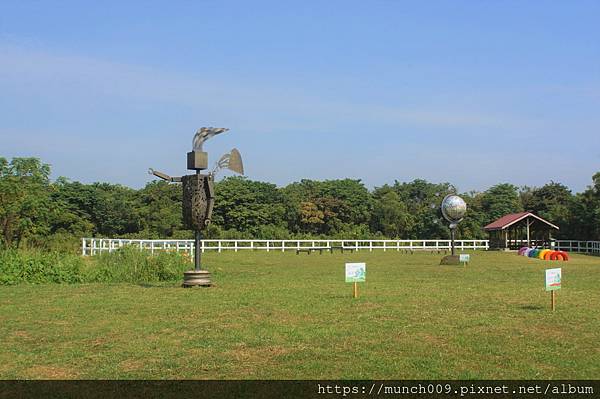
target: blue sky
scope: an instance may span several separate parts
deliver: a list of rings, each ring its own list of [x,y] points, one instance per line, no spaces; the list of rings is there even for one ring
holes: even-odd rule
[[[575,191],[583,191],[600,165],[600,1],[549,2],[545,1],[304,1],[111,2],[55,1],[42,2],[8,1],[0,2],[0,157],[35,156],[52,165],[54,177],[61,175],[84,182],[103,181],[141,187],[153,178],[145,173],[150,166],[175,176],[185,173],[185,157],[196,129],[202,126],[223,126],[232,129],[204,145],[213,161],[234,146],[241,150],[249,178],[284,185],[302,178],[331,179],[348,177],[361,179],[370,187],[422,178],[435,182],[450,181],[462,191],[483,190],[501,181],[538,187],[552,180],[566,184]]]

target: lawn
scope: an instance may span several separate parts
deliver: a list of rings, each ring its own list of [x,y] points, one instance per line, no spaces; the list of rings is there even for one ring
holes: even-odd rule
[[[432,379],[594,379],[600,377],[600,258],[574,254],[569,262],[547,262],[521,257],[513,253],[473,252],[469,266],[438,266],[441,255],[425,253],[376,252],[311,254],[249,252],[206,254],[203,260],[213,274],[214,288],[181,289],[177,283],[145,285],[119,284],[64,284],[0,286],[0,379]],[[367,282],[360,285],[360,297],[353,300],[351,284],[343,283],[345,262],[367,262]],[[550,294],[544,291],[544,268],[563,267],[563,289],[557,293],[557,312],[550,311]]]

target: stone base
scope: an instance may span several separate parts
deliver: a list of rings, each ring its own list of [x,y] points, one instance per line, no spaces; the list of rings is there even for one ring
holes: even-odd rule
[[[444,257],[443,257],[440,263],[440,265],[460,265],[460,257],[457,255],[448,255]]]
[[[211,286],[211,275],[209,271],[205,270],[195,271],[196,270],[192,270],[184,272],[184,280],[182,286],[186,288],[197,286],[207,287]]]

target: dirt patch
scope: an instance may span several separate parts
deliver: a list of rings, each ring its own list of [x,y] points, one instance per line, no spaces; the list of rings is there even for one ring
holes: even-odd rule
[[[66,380],[71,379],[76,379],[79,377],[79,373],[71,369],[67,368],[54,366],[44,365],[36,365],[26,370],[25,374],[27,378],[36,379]]]
[[[272,358],[287,354],[292,352],[292,349],[283,347],[279,345],[254,348],[247,347],[243,344],[238,344],[236,348],[227,352],[227,356],[231,358],[236,362],[246,364],[261,364],[270,362]]]
[[[140,360],[130,359],[129,359],[119,363],[119,367],[122,371],[127,372],[137,371],[143,369],[146,363]]]
[[[20,339],[30,339],[32,338],[28,332],[22,330],[18,330],[18,331],[13,332],[13,336]]]

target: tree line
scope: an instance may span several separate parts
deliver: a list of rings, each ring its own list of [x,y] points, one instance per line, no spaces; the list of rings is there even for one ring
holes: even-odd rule
[[[360,180],[348,179],[318,181],[305,179],[282,187],[241,177],[229,177],[215,183],[216,201],[212,223],[205,234],[209,238],[356,238],[443,239],[449,237],[449,230],[438,208],[444,196],[457,191],[451,183],[434,183],[419,179],[408,182],[396,182],[369,190]],[[35,158],[14,158],[10,161],[0,156],[0,247],[61,247],[67,242],[75,248],[82,237],[161,238],[193,238],[193,233],[183,227],[181,204],[182,186],[155,180],[138,190],[117,184],[101,183],[85,184],[62,177],[51,182],[50,166]],[[508,213],[530,210],[560,227],[557,238],[600,240],[600,172],[592,176],[592,184],[583,192],[574,194],[563,183],[551,182],[541,187],[518,187],[509,183],[501,183],[481,192],[458,193],[467,201],[468,213],[456,232],[458,237],[475,239],[487,237],[482,226]]]

